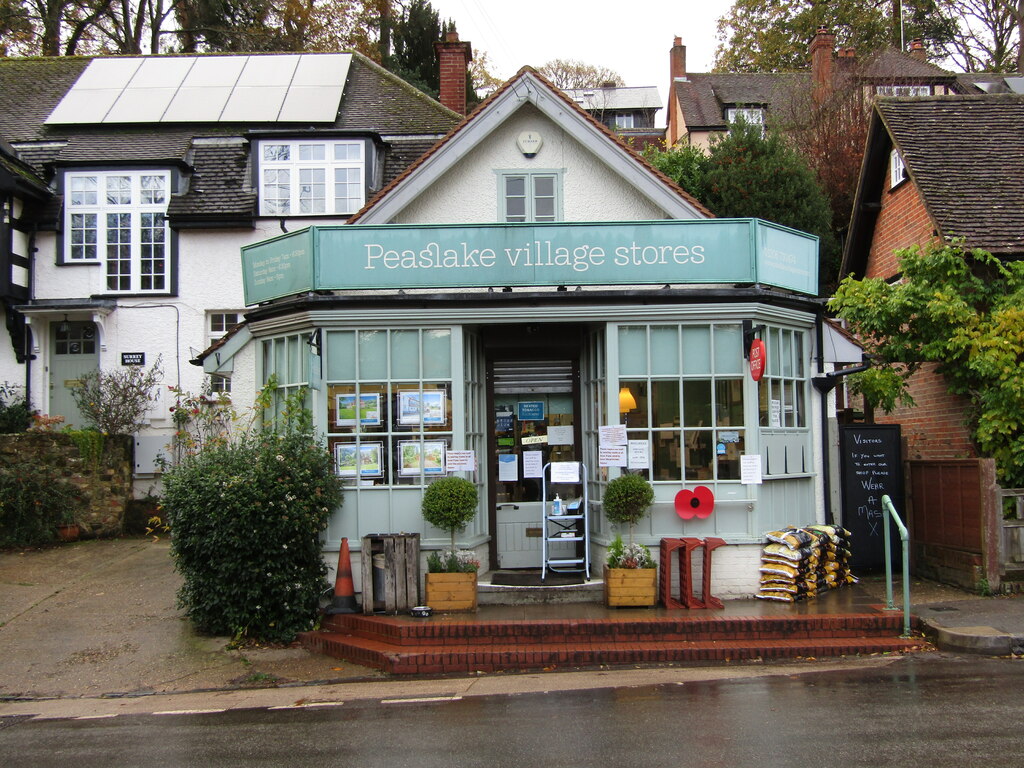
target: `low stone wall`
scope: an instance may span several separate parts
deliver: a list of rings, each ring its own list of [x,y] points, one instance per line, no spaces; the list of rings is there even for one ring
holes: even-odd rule
[[[83,458],[71,436],[57,432],[27,432],[19,434],[0,435],[0,464],[27,462],[50,465],[77,488],[84,504],[78,523],[83,537],[98,537],[119,535],[123,528],[126,505],[132,494],[132,440],[126,436],[107,436],[104,440],[103,455],[97,462]]]

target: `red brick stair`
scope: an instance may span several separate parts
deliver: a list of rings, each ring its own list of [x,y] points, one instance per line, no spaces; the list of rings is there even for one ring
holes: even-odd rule
[[[920,650],[930,647],[923,638],[901,639],[902,614],[867,613],[836,615],[800,615],[767,617],[673,616],[631,619],[557,619],[506,621],[428,619],[356,614],[325,617],[323,630],[301,634],[301,643],[310,650],[395,674],[461,673],[634,664],[691,663],[852,655]]]

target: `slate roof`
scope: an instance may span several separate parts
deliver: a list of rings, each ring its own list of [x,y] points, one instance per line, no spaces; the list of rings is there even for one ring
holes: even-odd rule
[[[911,182],[915,184],[941,238],[963,237],[969,247],[980,247],[999,255],[1024,257],[1024,94],[1000,94],[890,99],[876,102],[842,273],[864,274],[891,149],[894,145],[902,155]]]
[[[384,182],[390,181],[463,118],[365,57],[353,53],[337,118],[333,123],[300,126],[271,123],[224,124],[96,125],[45,125],[47,117],[90,62],[90,57],[0,59],[0,133],[16,148],[17,155],[45,180],[51,177],[55,166],[66,165],[156,163],[179,166],[192,173],[186,194],[172,198],[168,213],[171,218],[238,224],[240,218],[252,218],[256,209],[256,193],[251,184],[248,136],[270,132],[301,133],[319,129],[339,135],[347,133],[375,134],[384,138]],[[48,215],[59,210],[59,200],[47,207]]]
[[[658,110],[663,107],[657,87],[652,86],[642,87],[605,87],[578,89],[565,89],[565,94],[584,109],[590,111],[619,110],[640,110],[649,109]]]

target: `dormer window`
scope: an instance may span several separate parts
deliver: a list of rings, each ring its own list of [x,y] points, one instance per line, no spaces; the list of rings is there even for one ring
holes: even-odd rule
[[[357,212],[365,202],[364,142],[357,140],[265,140],[259,144],[260,214],[267,216],[347,215]]]
[[[764,134],[765,110],[763,107],[731,107],[726,110],[726,121],[731,125],[740,122],[753,126],[760,126],[762,137]]]
[[[897,149],[892,149],[890,157],[890,189],[894,188],[906,181],[908,177],[905,165],[903,159]]]
[[[904,97],[927,96],[932,95],[932,87],[929,85],[879,85],[875,87],[876,95],[884,97]]]
[[[616,129],[632,129],[637,127],[634,113],[617,113],[614,118]]]

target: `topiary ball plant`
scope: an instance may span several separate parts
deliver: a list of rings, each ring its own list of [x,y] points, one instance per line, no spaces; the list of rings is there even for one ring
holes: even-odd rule
[[[644,516],[654,500],[653,488],[647,480],[636,474],[623,474],[611,480],[606,487],[603,496],[602,505],[606,518],[614,524],[627,524],[629,528],[630,545],[633,541],[633,528]]]
[[[422,499],[421,508],[424,519],[433,526],[449,532],[451,536],[451,552],[456,550],[455,539],[456,533],[463,530],[476,514],[478,503],[478,495],[476,486],[464,477],[450,476],[433,481],[427,488]]]

